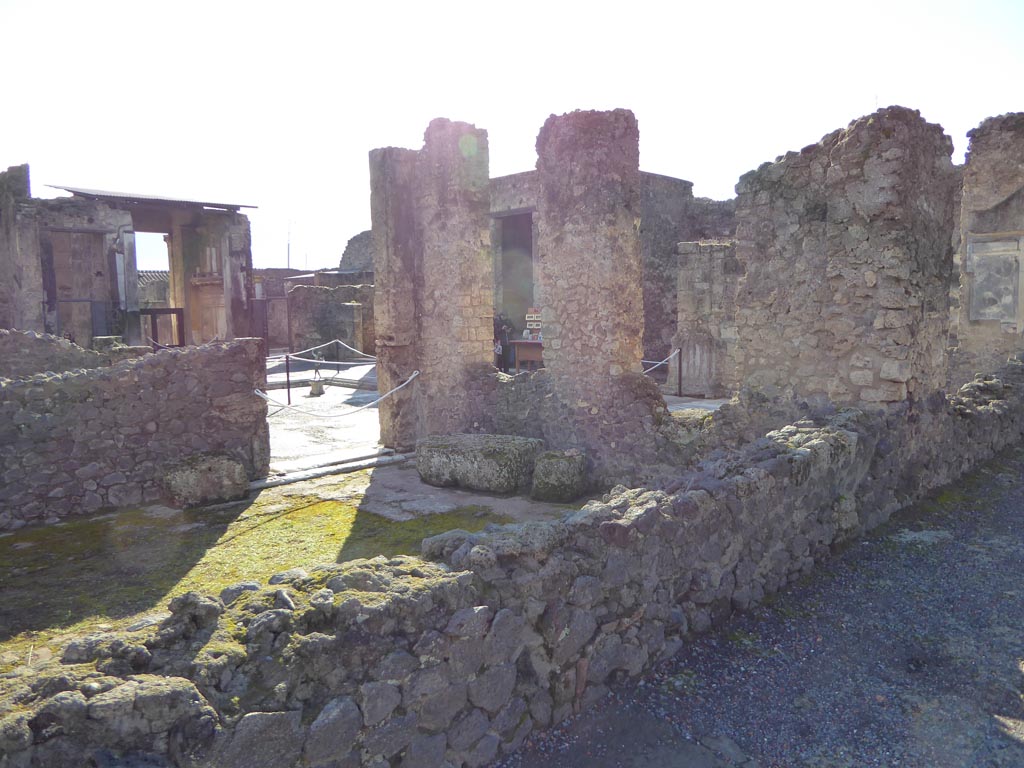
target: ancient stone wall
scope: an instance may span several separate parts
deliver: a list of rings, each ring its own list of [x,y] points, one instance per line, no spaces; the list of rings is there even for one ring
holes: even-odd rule
[[[488,411],[482,392],[493,361],[493,265],[490,252],[488,149],[486,132],[464,123],[436,120],[428,126],[422,151],[383,149],[371,152],[371,209],[376,282],[375,314],[379,390],[387,391],[406,380],[417,369],[421,373],[415,384],[380,404],[381,443],[390,447],[409,447],[421,436],[471,431],[480,426]]]
[[[671,345],[680,352],[669,362],[666,391],[692,396],[722,397],[738,387],[735,379],[736,309],[736,293],[742,270],[735,256],[734,242],[706,241],[678,244],[679,262],[676,297],[677,303],[676,317],[677,329]]]
[[[528,171],[501,177],[497,177],[490,180],[490,213],[499,215],[508,213],[532,211],[536,208],[539,194],[538,177],[535,171]]]
[[[681,240],[689,241],[734,239],[736,224],[735,219],[736,199],[718,201],[707,198],[694,198],[690,203],[681,230]]]
[[[682,225],[693,199],[691,182],[649,173],[640,173],[641,210],[640,215],[640,234],[643,282],[643,353],[646,360],[660,361],[669,355],[676,328],[676,282],[679,266],[675,245],[685,238],[681,236]]]
[[[883,404],[923,398],[944,385],[949,282],[952,263],[950,243],[956,175],[949,159],[953,145],[939,126],[926,123],[916,111],[893,106],[861,119],[798,152],[793,152],[742,177],[737,187],[737,257],[745,268],[737,299],[738,375],[743,384],[778,389],[837,403]]]
[[[732,237],[734,233],[734,201],[713,201],[706,198],[693,199],[691,182],[666,176],[640,171],[640,240],[643,269],[644,357],[651,360],[661,360],[669,354],[676,331],[676,283],[678,267],[676,244],[681,241]],[[540,193],[539,178],[536,170],[493,179],[490,184],[492,216],[499,220],[503,216],[519,213],[536,213]],[[492,235],[492,245],[497,271],[501,263],[501,246],[496,222]],[[495,305],[503,305],[500,280],[496,284]]]
[[[291,350],[298,351],[308,349],[337,339],[372,356],[374,347],[372,335],[368,336],[364,318],[369,314],[369,334],[373,334],[372,307],[373,286],[342,286],[335,288],[311,286],[295,286],[288,292],[288,313],[291,331]],[[354,353],[344,349],[327,348],[319,351],[330,356],[324,359],[343,360],[353,357]],[[360,302],[359,299],[369,300],[368,306]]]
[[[362,336],[360,344],[356,345],[364,354],[375,355],[375,347],[376,333],[374,319],[374,300],[375,288],[373,284],[342,285],[335,288],[336,295],[349,297],[349,301],[357,303],[362,307]]]
[[[350,238],[347,243],[339,264],[339,269],[345,271],[372,271],[374,267],[374,261],[372,231],[366,230]]]
[[[619,488],[558,520],[503,526],[478,534],[454,531],[423,541],[423,557],[376,558],[282,574],[262,589],[227,588],[219,598],[189,594],[170,601],[171,618],[135,632],[102,633],[71,641],[57,658],[7,687],[0,746],[16,765],[37,768],[127,749],[140,761],[171,760],[176,766],[250,768],[255,754],[277,768],[301,766],[481,766],[520,746],[532,731],[557,724],[606,695],[610,684],[643,673],[699,633],[810,571],[835,546],[884,521],[895,511],[1024,437],[1024,366],[1014,365],[914,414],[907,407],[869,416],[851,408],[820,420],[806,419],[768,434],[766,439],[708,460],[664,490]]]
[[[950,382],[954,386],[973,377],[976,371],[987,370],[1024,350],[1024,212],[1024,113],[1014,113],[988,119],[969,133],[970,144],[964,169],[960,224],[957,234],[960,272],[959,303],[955,326],[955,348],[951,351]]]
[[[135,271],[131,215],[96,201],[68,198],[45,200],[21,198],[6,215],[13,218],[6,245],[0,240],[0,251],[6,250],[13,270],[5,280],[13,303],[12,326],[20,329],[69,335],[80,345],[89,347],[93,335],[120,335],[128,331],[129,309],[137,310],[137,276]]]
[[[19,202],[30,197],[29,165],[13,166],[0,175],[0,272],[4,277],[0,282],[0,328],[10,328],[41,329],[41,323],[33,322],[25,317],[25,310],[17,286],[25,280],[25,267],[21,264],[17,220]],[[37,306],[35,315],[40,314]]]
[[[62,338],[30,331],[15,331],[0,329],[0,378],[18,379],[45,372],[58,373],[79,369],[91,369],[107,366],[121,360],[139,357],[152,351],[150,347],[143,347],[116,345],[97,351],[83,348]]]
[[[233,213],[222,218],[226,228],[225,236],[228,246],[226,256],[223,261],[224,303],[228,338],[247,338],[253,335],[251,298],[254,294],[251,246],[251,229],[248,217],[239,213]],[[207,227],[213,229],[215,221],[220,223],[221,217],[215,218],[208,213],[205,217]]]
[[[38,375],[16,380],[0,380],[0,530],[56,521],[69,515],[93,512],[101,508],[133,506],[160,499],[162,474],[193,454],[223,454],[242,463],[251,479],[266,474],[269,461],[269,435],[266,420],[267,404],[252,394],[254,388],[266,388],[265,360],[259,338],[178,350],[169,350],[102,368]]]

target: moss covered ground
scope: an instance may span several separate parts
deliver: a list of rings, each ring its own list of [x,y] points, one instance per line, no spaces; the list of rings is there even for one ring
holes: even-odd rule
[[[254,499],[230,505],[185,511],[154,507],[80,519],[0,536],[0,672],[24,663],[31,654],[53,653],[71,635],[130,624],[146,613],[164,610],[169,597],[192,590],[216,596],[223,587],[245,580],[266,581],[272,574],[295,567],[384,555],[418,554],[422,538],[455,528],[473,531],[509,520],[484,506],[471,506],[397,522],[360,509],[361,493],[344,494],[346,483],[356,488],[367,480],[351,474],[331,486],[304,493],[296,485],[267,490]]]

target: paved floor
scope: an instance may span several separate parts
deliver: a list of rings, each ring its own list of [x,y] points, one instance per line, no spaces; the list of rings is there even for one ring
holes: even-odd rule
[[[269,411],[271,458],[271,473],[276,474],[290,472],[368,455],[378,452],[379,428],[377,406],[355,410],[378,399],[375,391],[333,386],[326,386],[322,397],[309,397],[309,384],[291,388],[292,409],[270,403]],[[281,405],[287,402],[287,391],[283,389],[269,390],[269,397]]]
[[[292,407],[287,407],[287,389],[271,389],[268,394],[277,404],[270,404],[271,476],[290,475],[315,468],[371,456],[380,452],[378,414],[376,405],[368,406],[379,396],[373,390],[327,385],[323,396],[311,397],[309,384],[295,385],[294,377],[291,392]],[[365,496],[360,508],[391,518],[401,520],[417,515],[445,512],[468,506],[488,507],[514,520],[534,519],[563,512],[558,507],[535,503],[524,497],[497,497],[457,490],[432,488],[424,484],[410,465],[376,468],[357,489]],[[669,409],[694,408],[714,409],[722,402],[669,397]]]
[[[291,391],[292,408],[283,408],[287,401],[287,389],[269,389],[268,395],[280,405],[271,404],[269,421],[271,433],[271,472],[277,474],[297,471],[379,452],[379,425],[376,405],[360,411],[354,410],[377,399],[375,374],[372,365],[352,367],[345,375],[352,378],[360,377],[359,388],[338,386],[331,383],[334,376],[324,370],[320,372],[327,383],[324,396],[314,397],[309,396],[311,368],[294,372]],[[728,400],[719,400],[665,396],[670,411],[689,409],[715,410]],[[274,374],[267,374],[271,384],[285,385],[285,374],[278,370],[282,364],[276,364]]]
[[[730,401],[727,399],[709,399],[690,397],[679,397],[665,394],[664,398],[670,412],[691,409],[697,409],[711,411],[717,410],[722,405]]]
[[[285,386],[290,378],[292,386],[307,385],[313,378],[318,367],[320,375],[325,381],[332,381],[361,389],[376,390],[377,385],[375,364],[371,362],[355,362],[351,361],[338,363],[326,362],[316,364],[298,360],[290,360],[287,365],[284,360],[274,360],[267,365],[268,388],[280,388]]]

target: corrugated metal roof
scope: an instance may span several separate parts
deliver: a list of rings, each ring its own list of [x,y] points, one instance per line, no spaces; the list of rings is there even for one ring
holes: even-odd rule
[[[137,270],[138,282],[139,286],[160,282],[169,282],[169,270]]]
[[[253,208],[257,206],[231,203],[222,203],[199,201],[160,196],[90,189],[76,187],[55,185],[46,185],[52,188],[69,192],[74,195],[92,199],[107,200],[134,203],[172,203],[180,205],[199,206],[206,208],[224,209],[236,211],[241,208]]]

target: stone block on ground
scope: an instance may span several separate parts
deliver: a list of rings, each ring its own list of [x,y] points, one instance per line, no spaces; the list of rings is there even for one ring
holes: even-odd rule
[[[557,502],[569,502],[582,495],[586,487],[586,458],[582,451],[572,449],[564,451],[545,451],[536,458],[530,497],[537,500]]]
[[[174,503],[184,508],[194,507],[214,503],[237,500],[245,497],[248,492],[248,478],[244,464],[227,456],[213,455],[199,455],[188,459],[166,472],[162,480],[164,490]]]
[[[453,486],[496,493],[513,493],[530,487],[536,457],[543,447],[542,440],[508,435],[487,435],[455,434],[431,436],[418,441],[416,452],[416,466],[422,480],[434,486]]]

